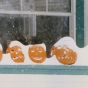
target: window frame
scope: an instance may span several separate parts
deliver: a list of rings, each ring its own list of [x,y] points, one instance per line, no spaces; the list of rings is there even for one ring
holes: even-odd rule
[[[85,46],[88,45],[88,10],[87,12],[88,6],[88,0],[85,0],[84,3],[84,44]]]
[[[46,0],[46,11],[22,11],[22,0],[20,0],[20,11],[12,11],[0,10],[0,14],[18,14],[22,15],[20,14],[27,15],[35,15],[34,17],[35,21],[36,19],[36,17],[35,16],[39,15],[48,16],[64,16],[69,17],[69,33],[70,37],[72,37],[75,41],[76,39],[76,0],[71,0],[71,12],[51,12],[49,11],[48,13],[48,0]],[[36,20],[35,23],[33,20],[33,24],[36,28]],[[25,32],[25,27],[24,30]]]

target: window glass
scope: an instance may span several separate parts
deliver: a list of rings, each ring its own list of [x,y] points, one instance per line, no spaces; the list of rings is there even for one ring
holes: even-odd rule
[[[49,11],[53,11],[66,12],[71,12],[71,0],[48,0],[48,9]]]
[[[29,11],[35,11],[36,7],[35,6],[35,1],[33,0],[22,0],[22,10],[24,11],[28,10]]]
[[[35,10],[38,11],[46,11],[46,0],[35,0]]]
[[[16,10],[19,11],[17,10],[21,11],[19,10],[28,11],[47,11],[45,10],[49,11],[53,11],[66,12],[71,12],[71,0],[0,0],[0,10],[7,10],[12,11]]]
[[[10,10],[8,11],[14,10],[12,11],[16,10],[20,10],[20,0],[0,0],[0,10]]]
[[[38,11],[46,11],[46,0],[24,0],[22,1],[23,5],[23,10]]]
[[[23,6],[23,10],[37,11],[47,11],[45,10],[49,11],[53,11],[66,12],[71,12],[71,0],[23,0],[22,2]]]

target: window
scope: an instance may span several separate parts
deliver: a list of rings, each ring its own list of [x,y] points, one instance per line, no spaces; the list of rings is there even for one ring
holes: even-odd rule
[[[52,45],[56,42],[62,37],[66,36],[70,36],[74,38],[75,40],[75,4],[76,4],[75,0],[0,0],[0,35],[0,42],[2,45],[5,53],[7,47],[9,43],[9,41],[17,40],[21,42],[26,45],[29,44],[45,43],[46,45],[47,51],[47,55],[49,58],[50,49]]]

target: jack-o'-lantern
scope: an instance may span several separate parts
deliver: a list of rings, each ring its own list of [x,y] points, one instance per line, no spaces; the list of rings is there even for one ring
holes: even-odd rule
[[[13,47],[10,48],[10,47],[7,48],[6,53],[10,53],[11,57],[13,61],[19,63],[24,62],[24,53],[23,55],[21,47],[17,46],[13,46]]]
[[[0,62],[2,60],[2,56],[3,56],[2,50],[0,50]]]
[[[34,62],[37,63],[41,63],[45,61],[46,57],[46,52],[42,46],[36,45],[31,46],[33,47],[29,47],[28,54],[29,54],[29,58]]]
[[[51,57],[56,54],[56,51],[57,47],[53,46],[52,47],[50,51],[50,55]]]
[[[6,51],[6,53],[10,53],[10,48],[9,45]]]
[[[76,52],[75,52],[71,49],[66,46],[61,47],[57,48],[56,53],[56,57],[59,62],[65,65],[70,65],[75,63],[77,59],[77,55]]]

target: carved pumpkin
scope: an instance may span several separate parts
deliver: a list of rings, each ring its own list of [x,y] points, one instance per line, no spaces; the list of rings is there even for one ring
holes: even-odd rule
[[[51,57],[56,54],[56,51],[57,47],[53,46],[52,47],[50,51],[50,55]]]
[[[3,54],[3,49],[1,43],[0,45],[0,62],[2,60]]]
[[[10,48],[9,45],[6,51],[6,53],[10,53]]]
[[[29,57],[33,62],[37,63],[41,63],[45,61],[46,57],[46,52],[42,46],[35,45],[31,47],[30,47],[28,51]]]
[[[2,60],[2,56],[3,56],[2,50],[0,50],[0,62]]]
[[[70,65],[75,63],[77,59],[77,55],[76,52],[75,52],[71,49],[66,46],[62,46],[64,47],[59,47],[56,51],[56,57],[59,62],[66,65]]]
[[[6,53],[10,53],[11,57],[13,61],[18,63],[23,62],[24,62],[24,54],[22,53],[22,49],[18,46],[14,46],[10,48],[10,47],[7,48]]]

